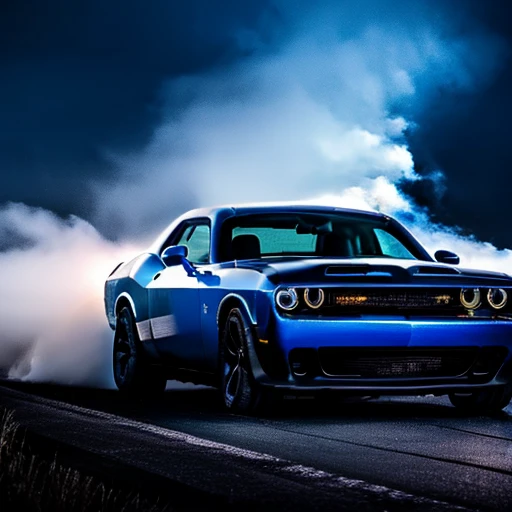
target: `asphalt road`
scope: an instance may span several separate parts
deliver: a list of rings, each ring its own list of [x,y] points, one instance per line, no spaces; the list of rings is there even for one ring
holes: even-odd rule
[[[493,417],[463,417],[443,398],[425,397],[384,398],[371,400],[346,401],[338,400],[323,405],[309,400],[286,400],[275,416],[259,418],[227,414],[220,406],[214,389],[184,387],[167,391],[161,400],[149,402],[123,400],[117,392],[23,384],[9,385],[15,394],[8,389],[0,390],[0,401],[19,411],[19,418],[48,433],[62,429],[67,420],[76,434],[82,430],[77,415],[97,410],[107,414],[94,416],[98,431],[109,425],[111,437],[121,446],[126,446],[125,433],[111,433],[119,425],[157,435],[171,436],[177,442],[184,439],[189,445],[202,446],[202,457],[235,457],[226,466],[212,467],[206,476],[189,473],[188,478],[213,479],[218,490],[225,485],[235,488],[250,484],[251,470],[258,485],[245,491],[257,501],[262,486],[267,486],[266,495],[278,494],[283,490],[297,497],[297,484],[306,501],[303,508],[330,508],[338,499],[347,499],[346,508],[357,501],[359,510],[366,496],[367,510],[443,510],[446,503],[471,509],[502,511],[512,510],[512,407]],[[188,453],[179,460],[192,462],[199,471],[205,462]],[[49,399],[34,417],[34,408],[43,406],[34,396]],[[257,470],[240,462],[245,456],[247,464],[259,461]],[[158,463],[162,466],[177,458],[170,455]],[[230,482],[230,472],[235,466],[238,480]],[[79,406],[75,409],[60,408],[61,403]],[[147,452],[132,457],[151,456]],[[55,419],[64,411],[68,416]]]

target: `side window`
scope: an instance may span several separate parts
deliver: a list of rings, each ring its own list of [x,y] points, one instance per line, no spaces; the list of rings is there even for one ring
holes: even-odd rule
[[[413,255],[405,248],[403,244],[399,241],[391,234],[386,231],[379,229],[375,229],[374,231],[380,245],[381,249],[383,255],[397,258],[410,259],[415,259]]]
[[[210,227],[205,224],[194,224],[186,227],[184,232],[176,243],[176,245],[182,245],[188,247],[188,256],[187,258],[190,262],[200,264],[209,262],[210,242]]]

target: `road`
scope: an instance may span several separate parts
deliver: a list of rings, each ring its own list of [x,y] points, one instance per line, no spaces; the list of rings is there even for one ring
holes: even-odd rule
[[[297,502],[297,485],[307,502],[301,501],[304,509],[330,508],[338,500],[346,506],[357,503],[360,510],[451,510],[455,505],[471,509],[501,511],[512,510],[512,407],[493,417],[464,417],[453,408],[445,398],[423,397],[394,397],[369,400],[337,400],[325,405],[309,400],[286,400],[276,415],[259,418],[228,414],[220,407],[215,390],[189,386],[168,390],[161,399],[149,402],[122,399],[117,392],[19,383],[0,388],[0,402],[16,410],[22,422],[48,436],[63,437],[67,421],[74,436],[83,435],[82,444],[91,443],[96,428],[102,440],[96,440],[97,447],[106,442],[100,431],[108,426],[111,446],[101,453],[121,453],[120,447],[145,442],[149,448],[157,436],[163,436],[175,443],[184,442],[201,448],[201,459],[188,452],[179,459],[182,465],[192,464],[184,478],[190,482],[200,479],[203,490],[207,490],[209,477],[217,490],[227,486],[237,499],[271,497],[275,494],[277,502],[293,495]],[[161,458],[151,470],[162,474],[183,469],[172,454],[169,458]],[[153,461],[155,456],[146,451],[130,457],[138,462],[142,456]],[[203,473],[206,460],[219,465]],[[133,429],[129,432],[116,432],[116,426]],[[223,454],[230,460],[222,467]],[[140,436],[129,441],[122,436]],[[249,475],[253,475],[255,484],[251,487]],[[182,449],[174,445],[165,451]],[[89,427],[82,426],[86,415]],[[229,474],[236,466],[236,476]],[[168,470],[171,458],[174,466]]]

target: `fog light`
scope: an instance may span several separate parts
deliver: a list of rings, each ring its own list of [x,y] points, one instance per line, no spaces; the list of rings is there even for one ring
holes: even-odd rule
[[[462,289],[460,295],[460,299],[461,303],[465,308],[470,309],[474,309],[478,308],[481,302],[481,294],[479,289]]]
[[[287,288],[289,289],[284,289],[277,292],[276,297],[276,301],[278,306],[284,310],[289,311],[294,309],[298,304],[298,297],[296,292],[294,288]]]
[[[309,307],[313,309],[317,309],[321,307],[324,302],[325,295],[322,289],[318,288],[314,288],[312,289],[306,288],[304,292],[304,299],[306,303]]]
[[[309,348],[303,349],[293,349],[290,353],[289,358],[290,368],[294,377],[313,377],[318,374],[316,350]]]
[[[487,296],[487,299],[490,305],[495,309],[501,309],[506,305],[508,296],[507,297],[507,292],[503,289],[489,289]]]
[[[303,361],[296,361],[291,364],[293,375],[301,377],[306,375],[308,370],[307,364]]]

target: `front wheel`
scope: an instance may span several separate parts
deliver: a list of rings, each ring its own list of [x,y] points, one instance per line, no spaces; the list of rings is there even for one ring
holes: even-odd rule
[[[466,394],[460,393],[453,393],[449,394],[450,403],[465,413],[474,414],[496,413],[500,411],[508,405],[512,397],[512,392],[504,387],[495,387],[497,388],[486,389]]]
[[[165,390],[167,380],[160,367],[149,365],[136,329],[134,320],[130,309],[125,307],[118,314],[114,339],[113,356],[113,370],[115,383],[119,390],[125,393],[142,396],[149,396],[160,393]]]
[[[248,354],[248,339],[251,335],[250,327],[244,319],[242,312],[237,308],[233,308],[229,313],[222,331],[221,336],[219,355],[221,375],[220,387],[224,404],[228,410],[247,413],[262,409],[267,403],[267,396],[253,377]]]

